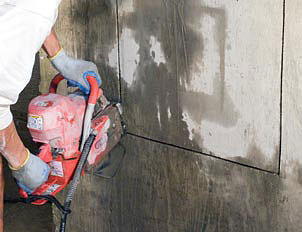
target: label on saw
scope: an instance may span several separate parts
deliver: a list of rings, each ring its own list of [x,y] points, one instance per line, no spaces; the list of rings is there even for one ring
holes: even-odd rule
[[[43,120],[42,116],[34,115],[28,115],[28,121],[27,126],[29,129],[42,130],[43,130]]]
[[[103,134],[101,138],[97,141],[96,140],[95,147],[96,151],[98,152],[102,152],[106,149],[108,138],[107,132],[106,134]]]
[[[58,161],[51,161],[49,165],[51,170],[51,175],[56,176],[63,177],[64,175],[63,169],[62,162]]]
[[[52,185],[52,186],[43,193],[43,195],[49,195],[58,189],[61,185],[55,184]]]
[[[104,152],[107,146],[108,138],[107,132],[106,134],[103,134],[101,138],[97,141],[95,143],[94,149],[91,151],[87,159],[87,161],[89,165],[93,165],[97,159],[98,156]]]

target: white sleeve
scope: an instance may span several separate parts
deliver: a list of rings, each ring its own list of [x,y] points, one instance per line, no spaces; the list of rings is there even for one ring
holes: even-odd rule
[[[49,34],[56,18],[59,0],[5,0],[10,3],[0,4],[0,89],[0,130],[5,128],[12,122],[12,116],[10,110],[10,105],[15,104],[21,91],[22,91],[29,81],[31,76],[35,58],[35,55],[41,47],[45,39]]]
[[[9,126],[9,125],[12,121],[13,117],[12,116],[12,112],[11,114],[10,107],[8,106],[0,106],[0,130],[4,129]]]
[[[58,7],[61,1],[62,0],[7,0],[18,7],[43,17],[50,21],[53,25],[55,21],[56,20]]]

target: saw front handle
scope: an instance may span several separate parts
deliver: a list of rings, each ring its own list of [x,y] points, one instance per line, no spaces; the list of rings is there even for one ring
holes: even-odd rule
[[[99,90],[98,83],[95,77],[93,76],[87,76],[87,79],[90,85],[90,93],[88,101],[89,104],[91,104],[95,105],[99,94]]]
[[[98,83],[94,76],[88,75],[87,78],[87,80],[90,85],[90,91],[88,103],[91,104],[96,104],[97,99],[99,96],[99,90]],[[49,93],[56,93],[58,85],[63,79],[64,81],[64,76],[61,74],[57,74],[52,80],[49,89]]]

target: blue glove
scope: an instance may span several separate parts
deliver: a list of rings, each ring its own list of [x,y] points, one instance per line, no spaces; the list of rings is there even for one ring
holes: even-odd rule
[[[99,85],[101,85],[101,81],[100,76],[98,72],[97,66],[94,63],[87,61],[76,59],[70,57],[63,51],[65,50],[60,50],[54,57],[50,58],[51,62],[56,69],[63,75],[68,82],[69,87],[70,86],[79,87],[85,94],[89,94],[90,90],[90,86],[87,80],[87,76],[94,76],[98,82]]]

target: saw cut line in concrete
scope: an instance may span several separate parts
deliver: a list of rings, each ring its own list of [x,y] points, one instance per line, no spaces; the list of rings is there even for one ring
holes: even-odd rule
[[[209,157],[226,162],[231,163],[244,167],[271,174],[275,175],[280,176],[280,173],[271,171],[265,169],[259,168],[255,166],[249,165],[231,160],[222,158],[214,155],[201,152],[196,150],[190,149],[172,144],[149,138],[132,133],[128,131],[127,134],[128,135],[138,138],[150,141],[156,143],[157,143],[171,147],[172,147],[195,153],[201,155]]]
[[[284,62],[284,49],[285,31],[285,26],[286,8],[286,0],[284,0],[283,3],[283,16],[282,35],[282,42],[281,55],[280,78],[280,126],[279,130],[280,130],[279,149],[278,169],[278,175],[280,175],[281,171],[281,164],[282,146],[282,127],[283,119],[282,115],[283,111],[283,76],[284,72],[283,68]]]

